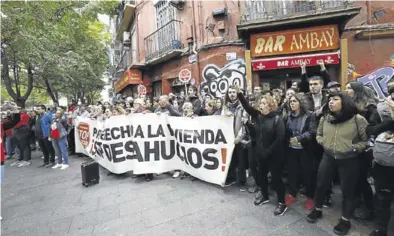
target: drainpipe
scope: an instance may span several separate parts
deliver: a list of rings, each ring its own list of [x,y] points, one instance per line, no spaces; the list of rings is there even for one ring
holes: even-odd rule
[[[196,63],[197,67],[198,81],[200,81],[199,76],[200,78],[200,65],[197,50],[196,52],[197,44],[196,26],[195,8],[195,6],[194,1],[190,1],[192,2],[192,7],[193,25],[193,50],[192,50],[195,55],[196,53],[197,59]]]
[[[138,60],[136,61],[140,62],[140,55],[141,51],[140,53],[139,40],[139,24],[138,24],[139,22],[138,21],[140,13],[138,12],[136,16],[136,36],[137,40],[135,41],[137,41],[136,50],[138,51],[137,55],[138,53],[138,58],[137,58]],[[132,40],[131,38],[130,40]]]

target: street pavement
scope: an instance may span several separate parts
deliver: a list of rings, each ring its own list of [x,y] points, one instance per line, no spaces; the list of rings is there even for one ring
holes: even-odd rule
[[[100,169],[100,184],[86,188],[81,185],[81,165],[86,159],[75,157],[70,157],[70,166],[67,170],[39,168],[42,163],[40,152],[34,152],[33,165],[23,168],[11,167],[6,163],[5,176],[2,187],[2,218],[1,227],[3,236],[61,236],[65,235],[80,236],[108,236],[145,235],[154,236],[158,235],[169,236],[173,235],[182,236],[225,236],[298,235],[322,236],[333,235],[332,228],[337,222],[340,216],[340,196],[335,190],[333,207],[325,211],[324,219],[315,225],[307,223],[303,206],[304,198],[282,216],[275,217],[273,213],[276,203],[276,198],[272,197],[272,203],[257,207],[253,205],[253,195],[239,191],[237,187],[224,188],[196,180],[196,181],[173,179],[168,175],[164,174],[157,177],[151,182],[147,183],[143,179],[131,179],[128,174],[122,176],[108,175],[106,170]],[[362,224],[352,220],[352,230],[349,235],[368,235],[371,229],[369,224]]]

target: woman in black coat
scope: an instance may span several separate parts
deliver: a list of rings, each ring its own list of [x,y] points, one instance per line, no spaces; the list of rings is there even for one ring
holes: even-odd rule
[[[285,202],[285,188],[281,178],[283,169],[285,165],[284,151],[285,135],[285,127],[282,117],[276,114],[277,105],[273,97],[268,95],[261,98],[258,105],[258,109],[253,108],[247,101],[242,93],[238,90],[238,97],[244,109],[251,117],[256,126],[256,149],[254,153],[258,156],[258,175],[259,180],[257,181],[260,185],[261,189],[256,196],[255,205],[261,205],[269,202],[268,189],[268,180],[267,176],[269,171],[271,174],[273,187],[277,193],[278,205],[274,211],[274,215],[283,215],[287,209]]]

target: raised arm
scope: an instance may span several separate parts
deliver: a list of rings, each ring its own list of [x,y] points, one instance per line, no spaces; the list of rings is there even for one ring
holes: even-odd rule
[[[255,117],[259,115],[260,113],[260,111],[252,107],[247,101],[243,94],[244,93],[238,92],[238,98],[244,109],[250,116]]]
[[[326,68],[325,67],[324,62],[322,61],[320,62],[319,63],[321,69],[320,70],[321,77],[323,78],[324,86],[325,87],[327,87],[328,83],[331,82],[330,76]]]
[[[303,64],[301,66],[301,81],[298,85],[299,88],[299,92],[305,93],[309,92],[309,86],[308,77],[306,71],[306,66],[307,65]]]

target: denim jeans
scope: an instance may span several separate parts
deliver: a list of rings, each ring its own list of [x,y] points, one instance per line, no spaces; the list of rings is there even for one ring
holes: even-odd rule
[[[67,136],[65,136],[59,139],[52,139],[52,143],[55,150],[55,152],[58,157],[58,164],[68,164],[68,159],[67,140]]]
[[[6,139],[6,155],[7,159],[11,157],[12,157],[14,150],[13,141],[12,136],[7,136]]]

